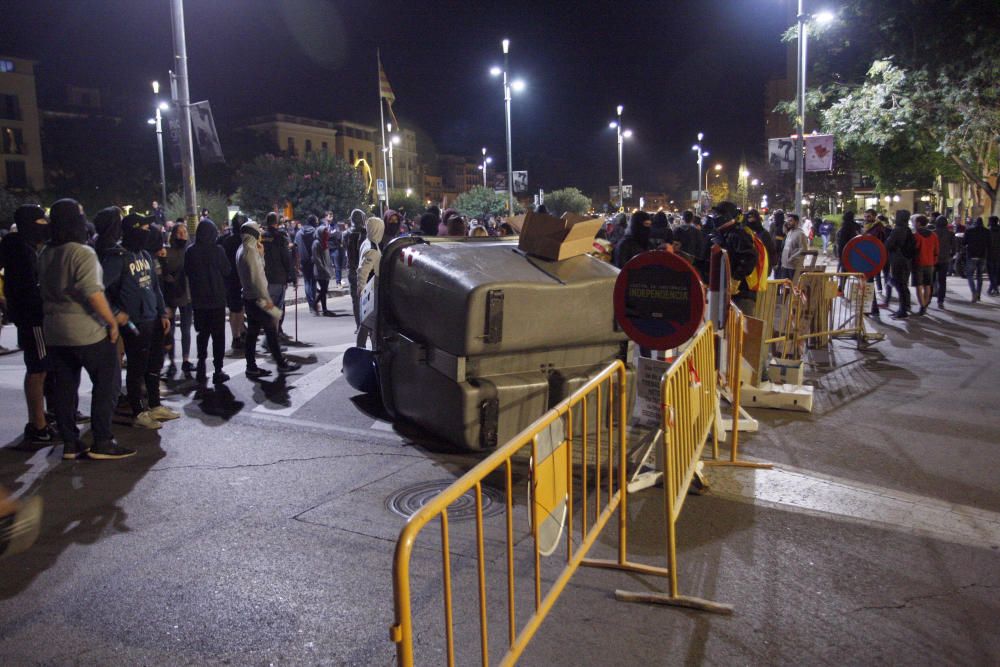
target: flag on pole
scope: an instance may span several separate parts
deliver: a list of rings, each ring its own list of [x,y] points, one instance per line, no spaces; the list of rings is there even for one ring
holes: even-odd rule
[[[395,100],[395,96],[383,69],[379,54],[378,59],[378,64],[380,88],[380,97],[386,101],[390,116],[395,126],[398,127],[399,125],[393,112],[392,105]]]

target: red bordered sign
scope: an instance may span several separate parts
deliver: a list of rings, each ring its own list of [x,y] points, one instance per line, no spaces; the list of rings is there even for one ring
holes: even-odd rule
[[[880,272],[887,262],[887,252],[883,243],[876,237],[869,235],[859,235],[851,239],[844,248],[842,255],[843,266],[847,272],[864,274],[867,279],[872,278]]]
[[[704,289],[697,271],[685,260],[672,252],[653,251],[638,254],[622,268],[615,285],[614,302],[616,320],[628,337],[643,347],[658,350],[672,349],[690,340],[703,322],[705,303]]]

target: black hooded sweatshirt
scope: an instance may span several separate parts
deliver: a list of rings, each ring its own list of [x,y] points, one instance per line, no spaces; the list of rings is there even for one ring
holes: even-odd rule
[[[211,220],[203,220],[197,227],[194,243],[189,246],[185,254],[184,269],[188,282],[192,305],[195,310],[208,309],[224,309],[226,305],[226,285],[224,281],[232,270],[223,248],[217,244],[218,230]]]
[[[104,276],[105,291],[114,312],[125,312],[132,322],[148,322],[165,316],[165,305],[156,271],[155,260],[146,249],[150,235],[158,232],[153,229],[141,230],[141,224],[148,224],[148,220],[139,215],[129,215],[122,223],[122,252],[108,252],[101,259]]]
[[[616,245],[614,253],[614,265],[620,269],[634,256],[649,250],[650,236],[650,227],[645,226],[644,222],[651,219],[648,213],[642,212],[637,212],[630,218],[628,229],[625,235]]]
[[[4,272],[4,294],[7,305],[7,313],[11,321],[18,327],[28,327],[41,326],[43,322],[43,305],[38,283],[38,260],[39,244],[45,241],[45,235],[48,225],[37,225],[34,220],[45,217],[44,211],[38,206],[21,206],[15,212],[15,221],[18,231],[7,234],[0,242],[0,267]]]

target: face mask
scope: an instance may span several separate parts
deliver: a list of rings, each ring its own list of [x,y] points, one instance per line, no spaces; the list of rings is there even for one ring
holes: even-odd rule
[[[18,231],[27,244],[32,245],[36,245],[47,242],[51,237],[50,225],[46,223],[42,224],[31,222]]]
[[[122,241],[124,246],[129,250],[134,252],[138,252],[144,249],[147,245],[150,232],[148,228],[146,229],[137,226],[123,230],[123,237]]]
[[[187,240],[182,238],[174,237],[172,243],[175,248],[183,248],[187,246]]]

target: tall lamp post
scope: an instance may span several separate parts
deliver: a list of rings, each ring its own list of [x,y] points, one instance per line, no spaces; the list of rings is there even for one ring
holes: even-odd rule
[[[503,67],[493,67],[490,71],[491,75],[496,76],[502,75],[502,79],[504,91],[506,138],[507,164],[508,206],[509,215],[514,215],[514,193],[512,159],[511,118],[511,103],[512,91],[518,92],[524,89],[524,83],[520,80],[510,80],[509,73],[509,39],[502,39]]]
[[[165,168],[163,142],[162,121],[161,111],[165,111],[169,108],[166,102],[161,101],[156,104],[155,111],[155,117],[151,120],[151,124],[155,125],[155,131],[157,138],[158,155],[162,198],[160,203],[162,207],[166,206],[167,192],[165,180]],[[159,81],[152,81],[152,88],[155,96],[159,94]]]
[[[185,214],[190,234],[194,234],[197,217],[196,186],[195,180],[193,139],[192,132],[185,31],[184,24],[183,0],[171,0],[172,24],[176,73],[172,73],[172,93],[178,111],[180,126],[180,140],[182,187],[185,205]]]
[[[388,173],[387,192],[386,205],[388,208],[388,197],[389,193],[394,187],[394,173],[393,150],[393,146],[399,144],[401,140],[398,134],[392,134],[392,124],[388,122],[387,127],[389,134],[388,148],[386,148],[388,160]]]
[[[807,59],[808,20],[813,17],[819,24],[826,24],[833,20],[833,14],[828,11],[821,12],[811,17],[804,13],[803,6],[803,0],[798,0],[797,21],[798,47],[797,102],[797,122],[795,146],[795,213],[801,220],[802,212],[802,204],[804,193],[804,163],[805,153],[804,148],[805,126],[805,104]]]
[[[632,136],[631,130],[623,129],[622,124],[623,105],[618,105],[616,110],[617,112],[617,121],[612,121],[608,126],[617,131],[617,149],[618,171],[618,203],[619,211],[623,210],[624,193],[623,188],[623,147],[624,139]]]
[[[487,151],[486,147],[483,147],[482,150],[483,161],[479,167],[483,173],[483,187],[486,188],[487,186],[487,165],[492,162],[492,158],[486,155]]]
[[[699,214],[702,213],[703,190],[702,187],[702,174],[704,158],[709,156],[709,152],[702,150],[703,133],[699,132],[697,136],[698,143],[692,146],[692,150],[697,151],[698,181],[699,188],[696,209]]]

